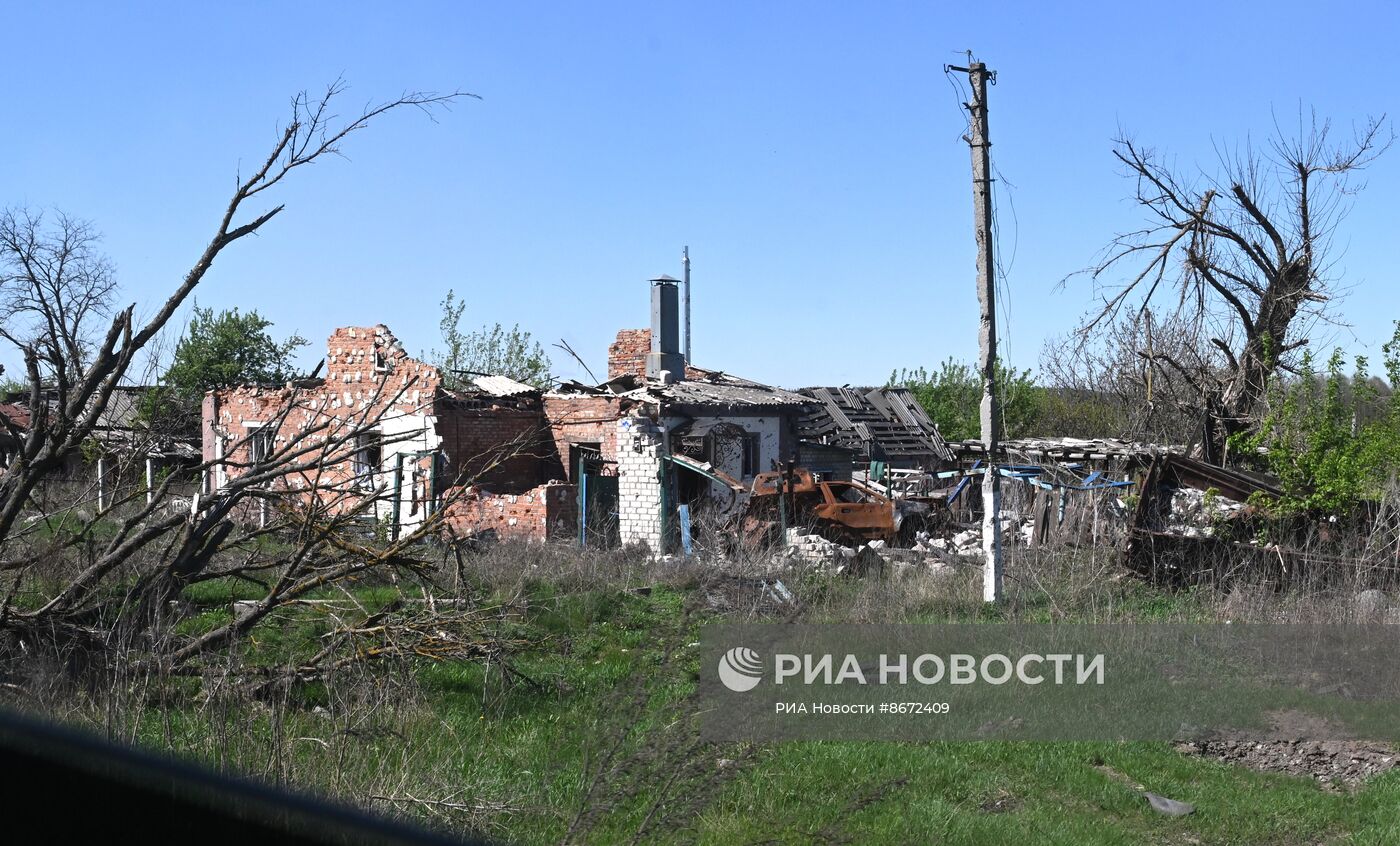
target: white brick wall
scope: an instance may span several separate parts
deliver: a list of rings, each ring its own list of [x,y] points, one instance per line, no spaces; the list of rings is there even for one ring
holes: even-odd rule
[[[664,431],[647,419],[625,418],[617,423],[617,455],[619,482],[619,533],[622,544],[645,543],[654,553],[663,550],[660,512],[662,497],[660,476]]]

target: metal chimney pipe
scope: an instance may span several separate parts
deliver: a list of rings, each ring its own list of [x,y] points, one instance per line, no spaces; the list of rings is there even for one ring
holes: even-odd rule
[[[665,275],[650,280],[652,287],[652,302],[651,351],[647,358],[647,379],[668,383],[684,379],[685,360],[680,348],[680,321],[678,295],[678,280]]]
[[[684,354],[687,365],[693,363],[692,352],[691,294],[691,267],[687,245],[683,249],[684,314]]]

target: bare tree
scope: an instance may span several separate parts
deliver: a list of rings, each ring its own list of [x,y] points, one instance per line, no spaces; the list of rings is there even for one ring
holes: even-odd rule
[[[97,237],[91,225],[58,212],[50,216],[24,209],[0,211],[0,301],[0,338],[25,351],[33,351],[41,377],[65,384],[84,370],[90,358],[96,320],[107,317],[116,288],[112,266],[96,249]]]
[[[212,237],[182,281],[148,321],[137,323],[134,305],[121,310],[100,325],[113,291],[109,266],[92,250],[94,237],[89,227],[63,217],[54,231],[46,232],[41,216],[17,211],[0,219],[0,267],[6,313],[21,319],[20,328],[3,336],[17,346],[25,362],[34,416],[27,432],[12,431],[23,443],[0,481],[0,539],[4,539],[40,481],[60,467],[92,433],[114,390],[123,380],[139,353],[157,336],[206,275],[216,258],[230,245],[258,231],[285,208],[281,204],[248,215],[247,208],[301,167],[340,152],[340,145],[351,134],[387,112],[410,106],[428,114],[468,95],[460,91],[443,94],[414,92],[368,107],[347,121],[330,110],[347,86],[339,79],[317,98],[302,92],[291,100],[291,116],[259,168],[246,177],[240,176]],[[50,390],[56,401],[41,404],[40,389]]]
[[[1114,153],[1136,184],[1135,198],[1148,217],[1146,227],[1117,236],[1088,274],[1098,283],[1107,283],[1111,274],[1127,266],[1129,275],[1104,295],[1103,305],[1080,328],[1083,337],[1128,308],[1144,309],[1151,303],[1169,298],[1170,321],[1215,350],[1210,361],[1181,361],[1165,351],[1137,350],[1176,372],[1200,392],[1209,425],[1208,454],[1220,459],[1231,434],[1251,429],[1270,378],[1289,365],[1316,320],[1327,316],[1327,306],[1337,294],[1331,238],[1346,210],[1346,197],[1358,187],[1353,178],[1388,148],[1393,137],[1384,118],[1368,120],[1347,142],[1333,141],[1331,125],[1311,115],[1301,120],[1298,133],[1290,138],[1280,129],[1264,154],[1247,146],[1234,156],[1221,155],[1220,174],[1183,175],[1158,152],[1120,136]]]
[[[1046,340],[1040,359],[1040,376],[1049,391],[1042,401],[1042,424],[1078,436],[1118,437],[1156,443],[1187,444],[1200,440],[1202,432],[1202,398],[1199,385],[1163,362],[1170,360],[1179,364],[1180,370],[1191,376],[1211,371],[1214,347],[1207,342],[1203,347],[1197,333],[1170,314],[1166,320],[1159,319],[1150,308],[1119,315],[1115,320],[1101,324],[1087,337],[1054,337]]]
[[[116,389],[226,248],[263,227],[282,210],[281,204],[248,213],[248,208],[300,167],[339,152],[342,141],[380,115],[405,106],[430,114],[469,94],[408,93],[342,120],[330,110],[346,87],[337,80],[317,99],[302,93],[291,99],[291,117],[254,173],[240,177],[210,240],[181,282],[147,322],[137,322],[134,307],[111,308],[116,290],[110,265],[99,253],[91,226],[66,216],[13,211],[0,215],[0,338],[14,346],[24,359],[31,414],[27,427],[0,416],[18,450],[0,474],[0,569],[5,595],[0,604],[0,631],[26,637],[40,631],[98,645],[117,631],[149,640],[164,630],[167,601],[186,585],[211,578],[232,577],[264,582],[268,592],[258,611],[193,641],[175,640],[156,651],[172,662],[188,661],[251,628],[271,610],[369,569],[420,571],[427,567],[421,556],[406,551],[437,528],[440,519],[423,520],[416,529],[388,543],[365,543],[355,525],[376,507],[361,491],[319,482],[325,467],[348,461],[360,434],[370,430],[409,386],[380,384],[373,403],[358,415],[319,419],[283,448],[255,459],[229,457],[203,463],[194,473],[227,473],[229,481],[218,496],[174,497],[174,476],[91,507],[93,491],[76,490],[56,514],[33,498],[91,440]],[[37,574],[50,583],[38,607],[19,609],[11,603],[26,578]],[[282,532],[294,541],[268,555],[255,544],[261,536]],[[293,388],[282,414],[303,409],[308,400]],[[317,491],[316,495],[292,495],[293,479]],[[272,515],[251,523],[244,518],[251,507]],[[129,452],[140,456],[149,445],[131,443]]]

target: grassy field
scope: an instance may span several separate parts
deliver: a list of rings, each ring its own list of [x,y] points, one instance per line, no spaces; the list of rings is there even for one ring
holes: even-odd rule
[[[1014,583],[1012,601],[993,611],[980,605],[976,572],[938,578],[792,576],[787,582],[802,602],[792,607],[756,608],[742,578],[720,577],[701,568],[642,568],[617,560],[580,566],[571,552],[502,549],[476,560],[455,593],[519,607],[513,627],[533,644],[514,659],[512,676],[489,664],[406,658],[352,665],[341,673],[270,699],[177,680],[114,692],[115,701],[69,702],[68,716],[146,745],[453,830],[472,830],[504,842],[877,843],[1251,844],[1400,843],[1400,775],[1382,775],[1355,792],[1328,792],[1309,779],[1266,774],[1181,754],[1165,743],[789,743],[756,748],[716,748],[699,742],[688,706],[698,672],[693,646],[700,626],[717,619],[883,622],[1211,620],[1260,606],[1258,598],[1201,591],[1167,593],[1105,572],[1100,562],[1040,563],[1038,577]],[[228,662],[239,667],[280,664],[317,650],[340,601],[374,608],[417,590],[377,584],[267,620]],[[182,625],[186,635],[226,619],[240,586],[213,582],[186,593],[196,612]],[[1172,819],[1154,812],[1128,782],[1196,806],[1194,815]]]

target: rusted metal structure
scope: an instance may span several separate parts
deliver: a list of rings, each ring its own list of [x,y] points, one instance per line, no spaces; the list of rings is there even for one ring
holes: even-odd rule
[[[818,480],[804,468],[792,468],[787,470],[765,473],[755,477],[751,490],[750,514],[769,516],[778,509],[795,525],[807,525],[832,539],[847,542],[882,540],[891,543],[910,540],[915,530],[923,527],[930,512],[930,504],[913,500],[895,500],[858,482]]]

